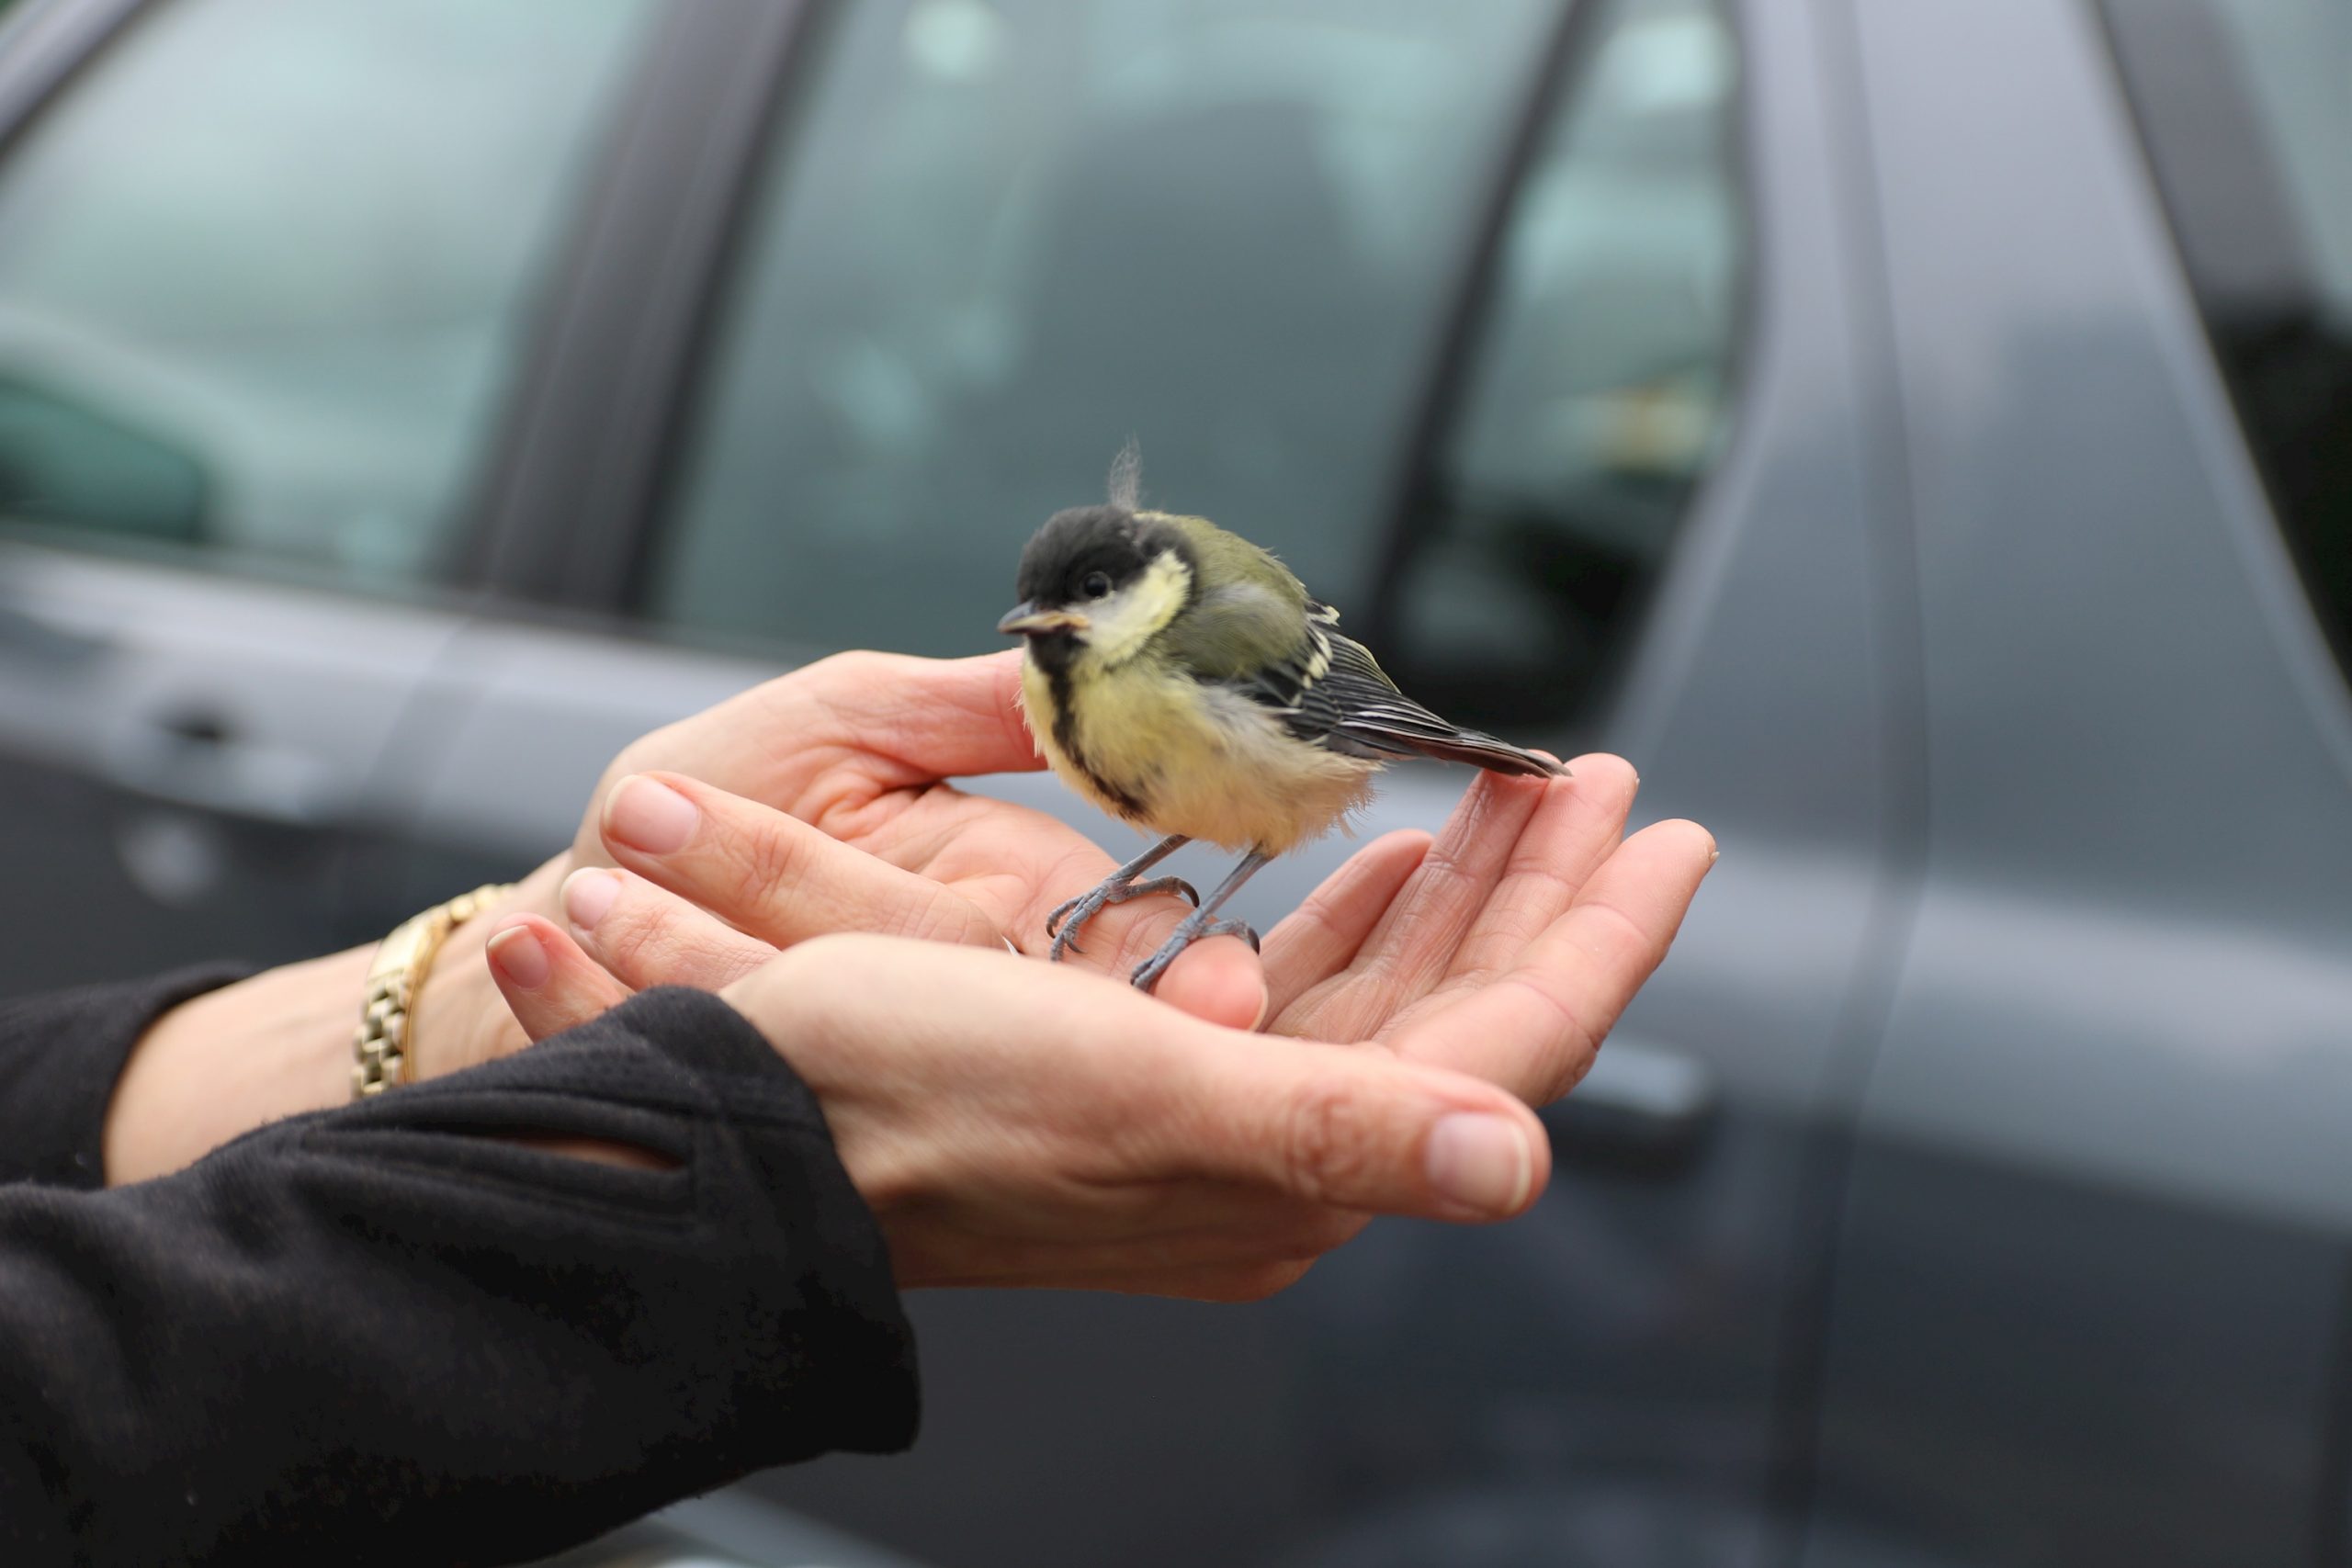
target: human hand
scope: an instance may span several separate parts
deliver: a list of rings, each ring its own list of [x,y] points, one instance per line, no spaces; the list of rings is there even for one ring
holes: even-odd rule
[[[1210,1020],[1238,1024],[1263,1011],[1272,1032],[1383,1045],[1412,1059],[1464,1067],[1543,1104],[1579,1079],[1607,1028],[1663,954],[1713,852],[1713,838],[1690,822],[1660,823],[1620,843],[1637,779],[1621,758],[1577,758],[1572,779],[1537,782],[1478,775],[1440,840],[1397,832],[1367,846],[1267,938],[1263,970],[1238,942],[1205,943],[1172,971],[1159,997]],[[717,780],[796,814],[738,830],[737,868],[663,883],[775,945],[853,928],[987,942],[999,931],[1035,942],[1046,911],[1100,879],[1111,859],[1052,818],[939,785],[938,774],[1036,768],[1038,761],[1012,704],[1018,653],[949,661],[847,654],[761,687],[628,748],[598,788],[594,841],[574,845],[581,864],[624,863],[662,879],[658,870],[606,840],[607,807],[631,765],[648,757],[729,775]],[[1089,940],[1088,964],[1119,975],[1150,953],[1184,909],[1173,896],[1159,896],[1109,911]],[[695,959],[693,942],[643,941],[631,982],[722,985],[766,955],[722,938],[719,952]],[[561,919],[551,877],[529,909]]]
[[[835,936],[805,942],[752,970],[718,993],[775,1043],[818,1099],[846,1172],[878,1218],[900,1285],[986,1285],[1102,1289],[1227,1300],[1257,1298],[1286,1285],[1377,1212],[1473,1222],[1509,1217],[1530,1204],[1549,1176],[1543,1128],[1514,1097],[1466,1075],[1320,1044],[1269,1039],[1195,1021],[1107,976],[989,952],[888,938]],[[612,977],[547,922],[526,916],[501,932],[499,950],[529,947],[546,961],[536,986],[508,987],[535,1039],[593,1014],[609,1003]],[[640,883],[640,897],[673,898]]]
[[[772,807],[814,831],[767,837],[779,873],[808,881],[810,896],[788,939],[854,930],[1042,952],[1046,917],[1065,900],[1101,881],[1117,863],[1084,835],[1048,814],[961,791],[947,779],[1042,770],[1044,763],[1018,707],[1020,650],[946,661],[866,651],[840,654],[760,686],[627,747],[601,781],[571,850],[574,867],[614,863],[606,804],[622,779],[653,770],[689,777]],[[1258,961],[1243,943],[1228,939],[1203,946],[1203,959],[1182,974],[1171,968],[1161,999],[1214,1021],[1250,1025],[1267,997]],[[1188,908],[1178,897],[1162,893],[1119,907],[1091,924],[1081,966],[1123,976],[1153,951]]]
[[[1474,784],[1441,840],[1399,833],[1370,845],[1268,938],[1268,976],[1283,998],[1272,1030],[1297,1037],[1380,1044],[1414,1059],[1472,1070],[1540,1105],[1579,1078],[1619,1010],[1659,960],[1713,853],[1713,840],[1693,824],[1666,823],[1618,842],[1636,781],[1618,758],[1581,758],[1577,778],[1547,786],[1491,778]],[[582,868],[563,887],[569,932],[612,976],[599,987],[608,1006],[639,988],[671,983],[717,991],[840,917],[829,900],[869,878],[902,875],[772,809],[680,775],[647,774],[621,780],[607,795],[603,845],[626,870]],[[923,895],[912,891],[896,897],[911,908]]]
[[[1377,1043],[1412,1059],[1462,1067],[1544,1104],[1579,1079],[1616,1016],[1663,956],[1715,852],[1712,835],[1690,821],[1666,821],[1623,838],[1639,779],[1623,758],[1596,753],[1575,760],[1570,779],[1528,780],[1478,773],[1440,838],[1404,831],[1370,843],[1267,937],[1261,970],[1232,938],[1202,944],[1172,969],[1156,995],[1200,1017],[1237,1025],[1261,1016],[1269,1032],[1330,1041]],[[1035,770],[1041,763],[1014,703],[1021,655],[944,661],[863,653],[828,659],[628,749],[598,788],[604,802],[634,768],[662,768],[773,806],[944,893],[836,852],[817,836],[745,825],[739,852],[774,871],[843,888],[840,897],[808,898],[809,919],[771,939],[855,929],[1041,947],[1045,915],[1107,874],[1113,860],[1055,818],[936,784],[941,776]],[[1122,976],[1155,951],[1186,907],[1161,894],[1106,910],[1089,928],[1086,966]],[[665,885],[741,923],[754,908],[733,873]],[[659,875],[610,844],[605,818],[594,809],[573,851],[576,864],[619,863]]]
[[[1367,847],[1268,940],[1269,975],[1284,998],[1275,1028],[1297,1038],[1320,1026],[1333,1041],[1369,1043],[1417,1064],[1466,1068],[1537,1104],[1557,1096],[1587,1068],[1600,1039],[1661,956],[1713,855],[1712,839],[1690,823],[1666,823],[1618,842],[1635,780],[1615,758],[1590,757],[1577,762],[1583,790],[1487,780],[1474,785],[1442,839],[1398,833]],[[493,935],[492,955],[509,999],[535,1039],[594,1017],[639,987],[671,982],[719,990],[762,969],[775,954],[760,934],[793,895],[767,868],[802,829],[775,813],[690,779],[650,777],[625,781],[612,795],[606,844],[627,870],[582,870],[571,881],[571,902],[594,913],[568,932],[540,919],[508,919]],[[1363,1216],[1329,1213],[1314,1235],[1327,1247],[1352,1233]],[[609,829],[639,816],[672,823],[671,836],[652,844],[640,827]]]
[[[572,848],[540,868],[507,900],[452,935],[420,997],[412,1069],[429,1076],[491,1059],[526,1043],[482,964],[484,941],[503,917],[526,913],[562,923],[559,887],[571,869],[614,863],[603,836],[607,799],[623,778],[654,770],[684,774],[774,807],[792,818],[763,840],[763,870],[788,898],[771,910],[765,935],[777,946],[831,931],[866,931],[995,947],[1005,940],[1042,950],[1047,913],[1103,878],[1116,863],[1081,834],[1046,814],[962,792],[945,779],[1043,768],[1016,705],[1020,651],[944,661],[863,651],[815,662],[630,743],[594,789]],[[1268,996],[1261,963],[1244,942],[1229,938],[1200,943],[1172,968],[1157,991],[1161,1000],[1212,1021],[1248,1026],[1261,1015]],[[1080,965],[1122,976],[1156,950],[1188,908],[1176,895],[1155,895],[1106,910],[1091,924]]]
[[[1570,779],[1534,780],[1480,773],[1438,837],[1399,832],[1370,844],[1265,938],[1264,956],[1271,994],[1269,1033],[1378,1044],[1405,1059],[1470,1072],[1541,1106],[1566,1092],[1581,1078],[1626,1002],[1662,959],[1717,851],[1712,834],[1689,820],[1666,820],[1623,838],[1639,779],[1622,758],[1596,753],[1574,760]]]

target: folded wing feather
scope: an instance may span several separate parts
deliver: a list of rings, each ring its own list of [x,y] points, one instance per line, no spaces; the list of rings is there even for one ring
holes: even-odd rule
[[[1294,737],[1344,754],[1384,761],[1415,754],[1521,776],[1566,776],[1566,767],[1493,737],[1456,726],[1402,694],[1365,648],[1329,627],[1333,617],[1324,606],[1314,604],[1310,635],[1294,658],[1231,683],[1278,714]]]

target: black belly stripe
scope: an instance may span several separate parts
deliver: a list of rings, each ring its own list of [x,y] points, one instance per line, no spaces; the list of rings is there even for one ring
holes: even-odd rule
[[[1111,799],[1121,814],[1131,820],[1147,820],[1150,815],[1148,804],[1129,790],[1115,784],[1081,763],[1081,768],[1094,786]]]
[[[1067,657],[1038,661],[1047,677],[1054,709],[1052,730],[1056,745],[1098,792],[1112,802],[1122,815],[1136,820],[1149,817],[1148,804],[1128,789],[1105,777],[1090,764],[1078,737],[1069,661]]]
[[[1072,682],[1068,657],[1038,659],[1038,664],[1047,677],[1049,692],[1054,706],[1052,731],[1057,747],[1075,762],[1080,759],[1072,697]]]

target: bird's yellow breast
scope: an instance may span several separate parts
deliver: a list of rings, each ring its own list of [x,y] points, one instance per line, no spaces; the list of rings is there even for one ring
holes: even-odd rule
[[[1065,680],[1057,681],[1031,655],[1024,663],[1022,697],[1029,727],[1043,755],[1061,778],[1105,811],[1161,834],[1182,834],[1226,847],[1277,854],[1329,830],[1368,799],[1377,763],[1321,750],[1288,736],[1278,716],[1244,694],[1196,682],[1148,652],[1107,668],[1083,650]]]

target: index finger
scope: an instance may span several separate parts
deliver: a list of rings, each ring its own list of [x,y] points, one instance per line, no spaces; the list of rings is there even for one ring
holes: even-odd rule
[[[1020,650],[985,657],[944,660],[864,651],[838,654],[750,689],[633,742],[605,772],[598,796],[627,774],[659,769],[682,773],[783,810],[821,827],[838,814],[853,814],[890,791],[928,786],[947,777],[1035,771],[1044,767],[1018,706]],[[589,859],[596,858],[593,832],[577,846]]]
[[[1473,1074],[1540,1105],[1557,1098],[1581,1078],[1622,1010],[1662,960],[1716,852],[1712,835],[1693,822],[1669,819],[1629,837],[1587,880],[1568,907],[1527,945],[1518,963],[1483,985],[1466,988],[1413,1020],[1389,1042],[1398,1055]]]
[[[738,699],[754,707],[758,722],[792,740],[793,751],[780,759],[786,773],[809,776],[843,760],[834,747],[849,747],[865,760],[860,768],[885,789],[949,778],[1038,770],[1045,765],[1020,709],[1021,649],[985,656],[945,660],[863,650],[835,655],[756,688]]]

